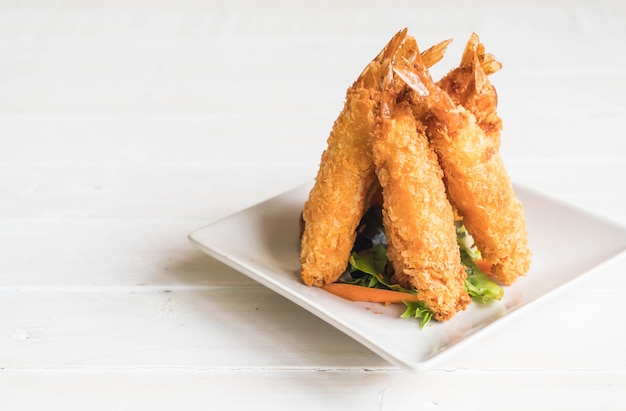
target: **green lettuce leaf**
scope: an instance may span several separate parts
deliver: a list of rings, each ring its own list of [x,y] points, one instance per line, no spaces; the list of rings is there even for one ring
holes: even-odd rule
[[[504,293],[503,289],[486,275],[481,271],[479,270],[468,275],[465,281],[465,287],[467,290],[469,295],[476,301],[485,304],[487,304],[502,298]]]
[[[355,252],[351,253],[349,261],[351,272],[358,271],[375,276],[377,276],[385,271],[388,260],[386,255],[387,247],[381,243],[359,253]]]
[[[368,249],[358,252],[351,253],[348,271],[350,275],[350,280],[344,281],[353,284],[373,288],[381,288],[413,294],[417,294],[415,290],[410,289],[406,289],[397,284],[391,284],[385,273],[388,260],[386,253],[388,247],[383,244],[378,244]],[[408,302],[404,301],[406,308],[400,318],[412,318],[421,320],[420,328],[424,328],[432,319],[433,313],[423,302]]]
[[[499,300],[503,297],[504,291],[501,287],[484,273],[475,263],[475,259],[482,257],[477,247],[473,244],[473,240],[461,222],[457,222],[457,241],[460,247],[461,263],[465,266],[467,275],[465,282],[465,287],[468,293],[475,301],[486,304]]]
[[[429,323],[432,318],[433,313],[425,304],[424,302],[405,302],[404,303],[407,308],[406,309],[401,316],[401,318],[410,318],[421,319],[420,329],[422,329]]]
[[[414,294],[416,294],[415,290],[408,289],[404,288],[397,284],[392,284],[385,274],[388,261],[386,253],[388,247],[383,244],[379,244],[360,252],[352,252],[349,261],[349,266],[350,280],[344,281],[352,284],[364,286],[370,288],[378,288]]]

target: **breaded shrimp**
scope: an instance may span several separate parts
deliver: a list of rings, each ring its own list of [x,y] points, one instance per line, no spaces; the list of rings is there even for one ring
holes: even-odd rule
[[[302,233],[300,258],[302,266],[301,277],[305,284],[318,286],[336,281],[345,270],[356,235],[356,228],[363,214],[371,204],[373,198],[379,197],[380,187],[375,175],[371,149],[371,142],[374,125],[374,109],[380,98],[381,83],[385,73],[383,69],[396,54],[415,60],[413,53],[419,53],[415,40],[404,42],[408,37],[406,28],[397,33],[379,54],[368,65],[347,92],[344,108],[336,120],[329,136],[327,148],[323,154],[315,183],[304,206],[301,225]],[[428,68],[441,60],[450,41],[446,40],[424,51],[423,58]]]
[[[327,148],[323,154],[315,182],[303,209],[304,229],[301,240],[301,278],[305,284],[318,286],[335,282],[345,270],[356,235],[356,229],[363,214],[376,179],[371,151],[371,139],[375,121],[374,110],[379,100],[380,87],[383,74],[381,68],[384,63],[394,57],[406,37],[407,28],[398,32],[373,61],[369,63],[359,77],[348,90],[344,107],[333,125],[327,144]]]
[[[454,103],[462,106],[474,115],[478,124],[488,137],[499,144],[502,122],[497,113],[497,103],[498,99],[495,87],[490,82],[487,76],[499,71],[503,65],[491,54],[486,54],[484,45],[480,42],[477,34],[472,33],[467,43],[459,66],[452,70],[436,84],[449,95]]]
[[[452,41],[452,39],[448,39],[434,45],[421,53],[421,57],[426,67],[432,67],[443,58],[448,46]],[[417,43],[414,37],[407,35],[395,58],[404,58],[410,61],[414,61],[420,53]],[[376,203],[382,203],[382,190],[377,180],[368,198],[368,205],[366,209],[370,206]],[[393,93],[400,94],[404,92],[406,87],[403,82],[391,82],[390,85],[393,85]]]
[[[418,57],[412,64],[405,60],[394,67],[394,71],[415,91],[412,95],[416,116],[426,124],[428,138],[435,150],[444,173],[444,180],[450,200],[463,219],[465,225],[483,256],[492,266],[492,275],[495,280],[508,285],[527,272],[530,264],[530,251],[528,247],[526,225],[522,206],[515,193],[497,147],[478,124],[474,115],[463,107],[455,105],[449,95],[434,84],[426,68]]]
[[[430,146],[423,126],[415,120],[410,104],[404,100],[394,107],[393,98],[383,91],[383,105],[381,109],[373,143],[373,156],[379,181],[382,187],[383,201],[383,220],[388,243],[387,255],[394,271],[394,280],[404,287],[417,289],[417,299],[424,301],[433,312],[435,319],[442,321],[449,320],[457,311],[465,309],[471,300],[464,286],[466,271],[461,263],[452,207],[447,198],[441,169],[436,155]]]

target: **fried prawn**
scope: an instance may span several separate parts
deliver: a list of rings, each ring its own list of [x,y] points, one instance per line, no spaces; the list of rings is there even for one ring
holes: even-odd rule
[[[420,53],[416,39],[409,35],[407,35],[395,58],[403,58],[409,61],[414,61],[417,57],[420,54],[422,61],[426,67],[431,67],[440,61],[444,56],[448,46],[452,42],[452,38],[440,42],[432,46],[426,50]],[[379,184],[376,184],[369,197],[369,206],[377,203],[382,205],[382,189]],[[392,87],[391,93],[402,94],[407,86],[401,82],[389,82],[388,86]],[[387,76],[393,75],[388,72]]]
[[[375,121],[374,110],[379,100],[380,86],[383,74],[381,70],[383,62],[391,59],[400,47],[407,33],[405,29],[397,33],[374,60],[369,64],[354,83],[348,90],[344,107],[333,125],[327,143],[327,148],[323,153],[315,183],[303,208],[304,229],[301,240],[301,277],[305,284],[319,286],[335,282],[344,271],[356,236],[356,229],[363,214],[376,179],[371,151],[371,139]]]
[[[490,138],[478,124],[474,115],[462,106],[455,104],[447,93],[434,84],[426,68],[418,58],[412,65],[406,59],[393,69],[416,92],[412,93],[415,115],[424,121],[429,139],[436,152],[444,173],[444,179],[450,200],[456,208],[463,219],[465,225],[483,256],[491,264],[493,278],[504,284],[510,284],[528,271],[530,263],[530,253],[527,243],[526,225],[522,206],[515,193],[499,153],[499,145]]]
[[[435,319],[442,321],[448,320],[458,311],[464,309],[471,300],[463,285],[466,277],[465,267],[461,264],[452,207],[447,198],[441,169],[436,155],[426,137],[424,127],[415,120],[411,107],[406,101],[396,105],[389,101],[381,107],[373,144],[373,153],[378,179],[382,187],[383,201],[383,221],[388,243],[387,256],[393,268],[395,281],[406,288],[414,288],[417,292],[417,298],[425,303],[433,312]]]

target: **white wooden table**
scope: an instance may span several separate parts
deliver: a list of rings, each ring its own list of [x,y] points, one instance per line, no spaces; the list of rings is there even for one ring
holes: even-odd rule
[[[626,401],[626,326],[623,319],[626,280],[624,259],[609,265],[449,357],[434,368],[413,375],[395,367],[314,316],[190,246],[188,232],[312,179],[333,121],[342,106],[345,89],[394,32],[406,25],[423,46],[454,36],[447,58],[432,71],[435,78],[454,66],[471,31],[475,31],[505,67],[492,78],[500,97],[500,111],[505,123],[502,154],[513,180],[599,215],[618,225],[626,225],[626,102],[626,8],[621,1],[412,1],[288,2],[225,1],[95,2],[33,0],[0,2],[0,408],[10,410],[298,409],[303,410],[528,410],[620,410]]]

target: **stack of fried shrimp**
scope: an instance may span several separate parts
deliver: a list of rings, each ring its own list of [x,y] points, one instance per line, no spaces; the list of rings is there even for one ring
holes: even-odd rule
[[[369,64],[348,90],[344,107],[332,127],[315,182],[303,209],[303,231],[301,241],[301,279],[307,285],[321,286],[337,281],[346,268],[355,239],[358,224],[378,193],[382,192],[383,221],[388,243],[387,255],[393,272],[393,280],[406,288],[415,288],[419,299],[431,309],[436,320],[445,321],[467,306],[471,300],[464,286],[466,275],[456,238],[455,215],[459,214],[483,257],[492,267],[489,276],[507,286],[529,270],[530,258],[524,213],[499,154],[501,120],[496,112],[497,94],[487,77],[502,67],[484,48],[475,34],[470,37],[459,65],[438,82],[432,80],[428,68],[443,58],[449,39],[420,53],[416,40],[405,29],[398,32]]]

